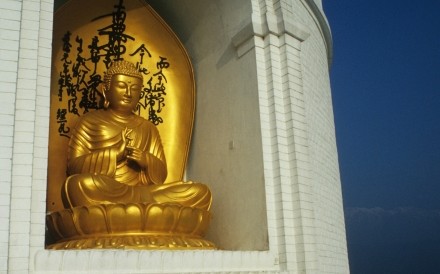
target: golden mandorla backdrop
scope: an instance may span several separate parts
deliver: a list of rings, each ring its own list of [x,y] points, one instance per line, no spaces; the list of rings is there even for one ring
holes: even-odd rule
[[[189,58],[181,43],[173,32],[151,7],[142,1],[75,0],[67,3],[55,13],[54,23],[51,86],[48,179],[47,208],[48,212],[60,211],[64,208],[61,198],[61,189],[66,179],[67,149],[70,135],[78,119],[86,113],[103,107],[103,99],[101,94],[103,75],[111,62],[123,59],[135,64],[143,74],[144,82],[142,97],[138,104],[137,113],[157,126],[161,137],[167,161],[168,176],[164,184],[182,180],[188,155],[193,123],[195,92],[193,72]]]

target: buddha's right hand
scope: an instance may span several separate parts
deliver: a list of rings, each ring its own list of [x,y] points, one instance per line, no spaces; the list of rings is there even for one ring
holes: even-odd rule
[[[132,129],[125,128],[121,133],[121,140],[120,140],[117,152],[117,161],[121,161],[125,159],[127,155],[127,148],[126,150],[127,144],[128,146],[131,140],[130,135],[130,134],[132,131]]]

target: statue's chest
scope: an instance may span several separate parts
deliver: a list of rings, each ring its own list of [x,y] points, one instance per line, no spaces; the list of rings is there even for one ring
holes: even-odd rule
[[[143,130],[139,126],[135,127],[129,124],[123,125],[118,124],[114,125],[107,124],[106,126],[101,128],[99,135],[102,137],[98,139],[105,140],[106,144],[111,146],[120,144],[124,134],[124,136],[128,145],[139,147],[143,146],[148,138],[148,133]]]

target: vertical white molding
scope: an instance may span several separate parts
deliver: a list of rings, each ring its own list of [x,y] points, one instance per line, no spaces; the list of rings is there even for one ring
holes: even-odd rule
[[[277,40],[270,35],[261,39],[262,45],[256,49],[256,53],[261,52],[264,62],[256,71],[260,71],[259,76],[265,80],[263,81],[259,79],[260,107],[260,118],[262,125],[262,133],[264,160],[264,166],[266,187],[267,205],[272,211],[275,217],[270,223],[273,228],[269,231],[270,239],[275,242],[270,243],[271,247],[275,247],[279,257],[279,261],[281,269],[285,269],[286,259],[286,245],[284,237],[285,235],[284,227],[285,214],[283,202],[283,188],[282,190],[283,173],[281,169],[282,161],[280,158],[278,129],[280,125],[279,113],[275,106],[279,100],[278,96],[280,91],[280,86],[281,82],[279,77],[280,61],[279,56],[274,48],[277,45],[271,45],[271,40]]]
[[[36,253],[44,247],[45,235],[46,198],[47,182],[48,145],[49,123],[50,99],[50,83],[51,67],[52,45],[53,21],[53,0],[40,0],[40,18],[38,38],[38,60],[36,91],[36,105],[35,126],[33,155],[32,186],[31,192],[32,194],[31,208],[30,247],[30,258],[34,258]],[[29,267],[32,272],[35,264],[31,263]]]
[[[40,10],[39,1],[22,0],[22,12],[20,34],[17,88],[16,93],[13,150],[13,159],[11,197],[8,272],[13,273],[24,272],[29,270],[29,252],[31,213],[32,184],[33,156],[35,130],[37,78],[38,58],[38,37],[40,21]]]
[[[266,0],[263,5],[253,5],[260,8],[259,16],[254,16],[254,36],[261,36],[263,43],[258,43],[259,38],[255,38],[257,61],[257,72],[259,77],[260,107],[260,114],[263,142],[263,149],[265,160],[265,177],[268,207],[268,214],[273,208],[275,217],[275,225],[278,229],[274,231],[269,230],[270,239],[276,241],[278,250],[281,269],[296,272],[316,272],[318,263],[316,244],[315,218],[314,213],[314,196],[310,174],[310,164],[308,146],[308,136],[303,91],[301,59],[301,44],[309,35],[309,31],[301,23],[293,21],[293,17],[290,11],[292,7],[290,1],[272,1]],[[241,42],[235,44],[248,47],[247,43]],[[273,223],[268,215],[269,226]],[[258,18],[263,18],[262,22],[258,22]],[[239,46],[238,53],[243,52]],[[260,15],[264,12],[265,16]]]
[[[311,170],[309,146],[309,134],[307,128],[307,120],[305,108],[305,102],[302,72],[303,73],[301,49],[302,42],[310,36],[310,30],[305,26],[297,21],[292,13],[293,5],[292,1],[286,0],[275,0],[274,5],[278,7],[277,12],[277,18],[278,22],[282,22],[280,28],[284,30],[281,40],[281,50],[284,62],[283,71],[283,89],[287,93],[285,97],[288,117],[287,121],[291,140],[288,144],[292,174],[294,178],[293,183],[292,195],[295,215],[294,223],[296,234],[296,248],[291,247],[292,251],[296,249],[296,255],[298,271],[303,272],[318,273],[318,257],[316,243],[316,222],[315,222],[313,181],[311,177]]]
[[[21,1],[0,1],[0,41],[1,39],[0,48],[0,273],[6,273],[8,269],[8,259],[11,254],[9,247],[10,241],[9,235],[10,231],[9,225],[11,218],[11,196],[12,164],[14,129],[15,103],[16,97],[15,93],[17,86],[17,71],[19,55],[20,36],[22,5]]]

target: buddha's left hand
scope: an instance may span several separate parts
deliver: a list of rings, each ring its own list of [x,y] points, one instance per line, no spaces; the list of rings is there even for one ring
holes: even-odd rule
[[[145,169],[147,165],[146,162],[146,153],[139,149],[135,147],[129,146],[127,144],[126,148],[127,152],[127,158],[131,160],[136,162],[142,169]]]

